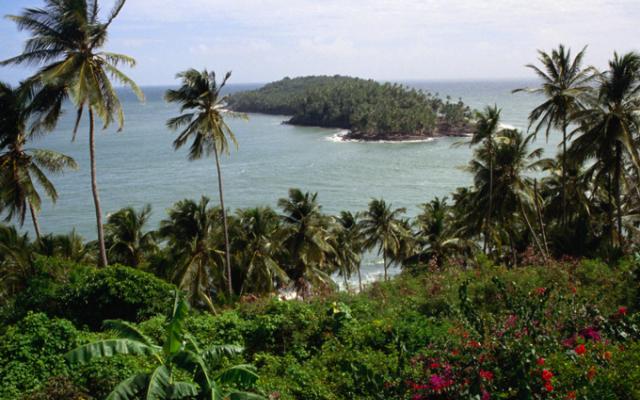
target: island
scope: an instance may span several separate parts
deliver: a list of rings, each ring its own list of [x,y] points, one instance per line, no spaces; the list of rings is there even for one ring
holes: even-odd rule
[[[376,141],[414,141],[440,136],[465,136],[473,131],[472,110],[460,100],[453,101],[449,98],[443,99],[430,93],[395,83],[382,83],[372,80],[336,75],[334,76],[311,76],[292,78],[287,77],[254,90],[235,93],[228,97],[227,104],[230,110],[248,113],[259,113],[288,116],[286,123],[304,126],[313,126],[343,129],[347,131],[343,136],[343,140]]]

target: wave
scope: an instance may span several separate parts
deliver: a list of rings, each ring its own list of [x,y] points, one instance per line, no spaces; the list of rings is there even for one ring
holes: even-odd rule
[[[420,143],[424,143],[433,141],[438,138],[432,137],[423,139],[407,140],[376,140],[376,141],[356,139],[348,139],[344,137],[351,131],[347,130],[341,130],[331,135],[326,137],[325,136],[325,140],[337,143],[370,143],[393,144]]]

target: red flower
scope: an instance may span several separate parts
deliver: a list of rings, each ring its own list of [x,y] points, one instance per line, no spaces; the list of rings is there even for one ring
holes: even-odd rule
[[[430,368],[432,369],[435,369],[440,367],[440,364],[436,363],[437,362],[433,362],[430,364]]]
[[[537,359],[536,364],[539,366],[543,366],[545,363],[545,359],[541,357]]]
[[[628,311],[627,307],[623,306],[620,306],[618,310],[618,314],[622,316],[626,315]]]
[[[570,400],[575,400],[577,396],[575,391],[569,391],[565,397],[565,399]]]
[[[596,374],[596,370],[595,366],[591,366],[588,371],[587,373],[587,377],[590,381],[594,378]]]
[[[586,348],[584,344],[580,344],[573,350],[575,351],[577,355],[582,355],[586,353]]]
[[[549,392],[552,392],[554,388],[552,384],[548,381],[547,382],[546,381],[544,385],[545,389]]]
[[[534,289],[534,293],[540,296],[541,296],[545,294],[547,289],[543,287],[539,287]]]
[[[482,394],[481,400],[490,400],[490,395],[488,391],[484,390],[483,389]]]
[[[482,344],[476,341],[472,340],[467,343],[467,344],[469,347],[476,348],[480,348]]]
[[[485,380],[490,381],[492,381],[494,377],[494,375],[491,371],[481,370],[479,372],[480,377]]]
[[[543,369],[541,375],[543,380],[546,381],[550,381],[553,377],[554,376],[552,372],[546,369]]]

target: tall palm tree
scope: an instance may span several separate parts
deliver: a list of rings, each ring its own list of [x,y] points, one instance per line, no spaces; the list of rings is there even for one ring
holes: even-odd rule
[[[492,233],[496,239],[500,236],[509,243],[514,263],[516,259],[515,236],[515,230],[518,217],[522,218],[526,224],[541,254],[546,253],[538,239],[532,225],[530,216],[534,207],[533,179],[526,172],[540,169],[546,161],[539,160],[543,150],[539,148],[530,151],[529,146],[533,139],[531,135],[525,137],[521,132],[513,129],[501,130],[499,140],[496,144],[493,155],[489,154],[486,148],[477,149],[467,169],[474,175],[474,191],[472,195],[473,201],[469,203],[467,221],[471,221],[475,218],[483,218],[489,203],[490,159],[494,159],[494,191],[501,194],[493,199],[493,214],[491,218],[496,221],[501,232]]]
[[[566,225],[566,205],[567,135],[567,129],[571,121],[571,116],[584,107],[585,95],[591,91],[590,83],[593,78],[593,68],[582,69],[582,63],[586,50],[586,46],[572,59],[571,51],[560,44],[557,49],[552,50],[551,54],[538,50],[541,67],[530,64],[526,66],[533,70],[542,81],[541,86],[533,89],[517,89],[513,92],[524,91],[542,95],[546,98],[543,103],[534,108],[529,115],[530,127],[536,124],[533,133],[537,134],[540,130],[545,129],[545,134],[548,139],[551,128],[561,129],[562,133],[562,188],[561,192],[562,206],[561,222]]]
[[[54,89],[50,95],[45,120],[51,124],[57,119],[61,112],[64,100],[70,96],[77,113],[73,136],[75,137],[83,112],[87,110],[89,121],[89,145],[92,193],[95,207],[99,252],[99,264],[105,267],[108,263],[104,238],[104,233],[96,171],[94,115],[101,117],[105,129],[116,119],[121,130],[124,123],[124,115],[121,104],[111,82],[111,79],[131,88],[142,99],[142,93],[136,84],[118,68],[119,63],[134,67],[135,59],[125,55],[102,51],[108,36],[108,29],[123,8],[126,0],[117,0],[105,21],[100,21],[98,0],[44,0],[44,8],[26,8],[20,16],[8,16],[17,24],[18,29],[30,31],[32,35],[27,41],[22,54],[4,61],[0,65],[15,64],[27,64],[43,66],[30,81],[36,87],[44,85]]]
[[[487,218],[484,221],[485,228],[484,233],[484,249],[486,252],[490,245],[490,240],[491,236],[490,232],[491,218],[493,210],[493,203],[494,193],[493,189],[494,167],[494,147],[495,139],[501,129],[500,124],[500,118],[501,110],[496,105],[492,106],[488,106],[481,112],[476,112],[476,128],[470,142],[471,146],[481,144],[486,147],[489,160],[489,202],[486,214]]]
[[[287,271],[298,293],[306,296],[309,292],[309,288],[333,287],[333,282],[329,274],[328,267],[330,255],[335,251],[331,245],[328,219],[321,212],[321,207],[317,201],[317,193],[303,192],[295,188],[289,190],[289,197],[280,199],[277,205],[283,209],[283,244],[286,251],[286,263]]]
[[[370,201],[367,211],[364,212],[362,220],[360,221],[362,233],[365,238],[364,248],[369,249],[378,248],[379,254],[382,253],[383,257],[384,279],[388,281],[388,270],[392,260],[391,256],[400,249],[402,237],[409,234],[404,228],[401,217],[407,210],[403,208],[392,209],[392,206],[381,199],[374,199]]]
[[[129,355],[148,356],[152,364],[153,372],[140,372],[118,384],[107,397],[107,400],[132,400],[136,399],[157,400],[164,400],[188,398],[215,399],[264,400],[262,396],[238,389],[253,386],[258,379],[254,366],[245,364],[226,366],[225,358],[239,354],[243,351],[243,347],[232,345],[213,345],[203,350],[185,330],[185,321],[189,312],[187,303],[176,295],[176,300],[171,315],[164,328],[164,340],[159,345],[132,324],[123,321],[111,320],[105,321],[105,327],[119,335],[115,338],[101,340],[77,347],[66,354],[65,358],[73,365],[81,365],[89,363],[93,360],[118,355]],[[191,377],[194,383],[184,380],[185,377]]]
[[[576,120],[579,124],[578,128],[572,132],[573,141],[569,152],[580,162],[595,160],[586,172],[592,174],[597,182],[604,182],[609,198],[610,214],[615,207],[618,242],[622,240],[622,199],[621,192],[625,177],[625,161],[629,161],[635,176],[640,169],[640,157],[638,153],[637,140],[640,129],[640,117],[638,113],[640,106],[640,54],[633,52],[622,55],[614,54],[614,58],[610,61],[608,70],[597,75],[597,96],[588,103],[586,109],[576,114]],[[639,182],[631,182],[630,186],[637,186]],[[613,223],[612,215],[609,220]]]
[[[216,268],[220,260],[216,250],[216,222],[218,218],[218,210],[209,208],[209,199],[203,196],[198,203],[192,200],[183,200],[176,203],[168,212],[168,218],[160,222],[159,236],[166,240],[169,248],[174,266],[171,278],[181,289],[187,291],[189,300],[192,305],[197,305],[201,302],[213,313],[215,313],[212,297],[212,293],[215,289],[215,284],[220,281],[220,275]]]
[[[345,280],[345,287],[347,287],[347,280],[353,272],[357,272],[359,289],[362,292],[361,262],[364,243],[363,237],[358,220],[360,216],[348,211],[342,211],[337,219],[335,239],[336,243],[335,249],[341,273]]]
[[[105,225],[107,250],[109,257],[112,261],[121,263],[132,267],[136,267],[145,262],[148,258],[157,248],[156,239],[155,241],[156,232],[152,231],[145,231],[145,228],[148,223],[151,213],[151,205],[146,205],[138,212],[132,207],[126,207],[108,216],[107,224]]]
[[[224,120],[226,98],[221,93],[232,72],[227,72],[220,84],[216,83],[216,73],[205,70],[201,72],[193,69],[178,73],[177,77],[182,80],[182,86],[176,90],[167,90],[165,97],[168,102],[174,102],[180,104],[181,115],[167,120],[167,126],[174,130],[181,130],[173,144],[176,151],[192,139],[189,154],[189,159],[194,160],[214,153],[218,182],[218,190],[224,228],[226,272],[228,293],[230,297],[233,292],[230,249],[227,217],[224,202],[222,177],[219,158],[220,154],[229,152],[229,140],[237,146],[235,136]],[[238,115],[231,113],[226,113],[230,115]]]
[[[24,224],[26,211],[29,210],[37,239],[42,237],[38,221],[37,214],[40,209],[42,200],[37,188],[38,184],[54,204],[58,197],[57,191],[45,173],[60,173],[66,168],[77,168],[75,161],[70,157],[51,150],[41,149],[34,149],[26,147],[30,135],[26,127],[33,114],[32,101],[32,93],[24,86],[14,89],[10,86],[0,82],[0,212],[5,211],[7,222],[16,216],[20,225]]]
[[[248,291],[254,293],[270,293],[280,286],[288,281],[288,276],[280,265],[278,254],[281,250],[281,245],[279,217],[275,211],[267,207],[257,207],[237,211],[237,233],[233,235],[232,246],[235,250],[234,252],[238,260],[237,264],[243,268],[244,275],[241,284],[240,295]]]

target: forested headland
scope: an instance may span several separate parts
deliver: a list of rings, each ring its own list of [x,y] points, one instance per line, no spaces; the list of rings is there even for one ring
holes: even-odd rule
[[[270,83],[259,89],[234,94],[228,97],[228,105],[233,111],[252,113],[280,114],[292,117],[286,122],[297,125],[347,129],[351,131],[346,135],[346,139],[372,140],[412,140],[444,135],[460,136],[473,132],[471,109],[460,100],[453,102],[449,99],[444,100],[430,93],[393,83],[381,83],[371,80],[335,75],[337,76],[312,76],[284,79]]]

